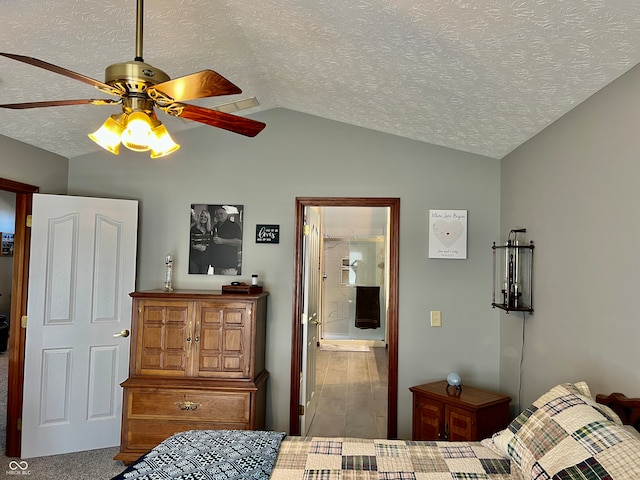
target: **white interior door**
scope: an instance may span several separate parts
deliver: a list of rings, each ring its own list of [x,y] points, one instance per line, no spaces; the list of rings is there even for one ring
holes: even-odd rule
[[[306,223],[304,245],[303,298],[302,339],[303,343],[302,354],[302,366],[300,392],[300,404],[304,406],[304,412],[300,417],[300,431],[302,435],[306,435],[313,419],[317,408],[316,382],[316,348],[318,340],[318,327],[320,323],[319,310],[319,298],[321,269],[320,256],[320,216],[318,207],[306,207]]]
[[[22,432],[22,457],[26,458],[116,446],[120,441],[122,394],[120,384],[128,375],[129,338],[115,335],[131,327],[131,300],[128,294],[135,289],[138,201],[37,194],[33,196],[33,204],[26,335]]]

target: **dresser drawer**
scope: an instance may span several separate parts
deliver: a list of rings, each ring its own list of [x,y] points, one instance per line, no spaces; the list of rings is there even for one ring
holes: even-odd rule
[[[180,390],[170,389],[164,390],[140,388],[128,388],[125,393],[125,400],[127,404],[128,419],[151,419],[160,418],[164,420],[189,421],[197,420],[205,422],[240,423],[248,423],[250,418],[251,396],[250,392],[221,392],[213,390]]]
[[[237,430],[244,430],[248,429],[248,425],[244,424],[222,423],[207,423],[197,422],[193,423],[185,422],[169,422],[162,420],[130,420],[128,426],[129,427],[126,433],[123,437],[123,449],[131,454],[129,459],[123,456],[119,459],[131,461],[134,460],[154,447],[167,438],[176,433],[189,430],[198,429],[205,429],[218,430],[222,429]]]

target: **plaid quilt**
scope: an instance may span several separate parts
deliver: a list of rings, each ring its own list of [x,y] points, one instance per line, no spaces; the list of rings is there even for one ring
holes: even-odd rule
[[[308,437],[286,437],[282,442],[270,480],[522,480],[519,470],[508,460],[478,443],[454,442],[456,443],[375,439]]]

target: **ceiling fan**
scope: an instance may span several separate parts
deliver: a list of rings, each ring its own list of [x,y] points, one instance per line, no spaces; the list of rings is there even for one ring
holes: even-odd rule
[[[145,62],[142,57],[143,10],[144,0],[137,0],[136,25],[136,54],[134,60],[108,66],[105,71],[105,83],[32,57],[0,52],[2,56],[56,73],[93,86],[104,93],[115,96],[120,99],[87,99],[61,100],[6,104],[0,104],[0,108],[21,109],[89,104],[96,105],[122,105],[122,112],[110,116],[96,132],[89,134],[90,138],[103,148],[117,155],[121,143],[133,151],[151,151],[151,157],[156,158],[169,154],[179,148],[155,114],[154,107],[170,115],[198,122],[250,137],[256,136],[265,127],[264,123],[217,110],[184,103],[188,100],[241,93],[241,89],[219,74],[211,70],[205,70],[178,78],[172,79],[163,71]]]

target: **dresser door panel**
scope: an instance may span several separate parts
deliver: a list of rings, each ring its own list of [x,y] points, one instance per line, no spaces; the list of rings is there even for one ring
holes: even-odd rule
[[[136,374],[155,375],[184,376],[188,374],[189,358],[192,347],[191,335],[192,325],[192,308],[188,302],[172,302],[148,300],[140,303],[139,319],[141,323],[138,356]]]
[[[253,322],[251,304],[239,303],[232,303],[202,302],[199,306],[199,339],[198,343],[199,351],[197,369],[194,376],[206,377],[248,379],[252,378],[251,362],[252,350],[251,342]]]

